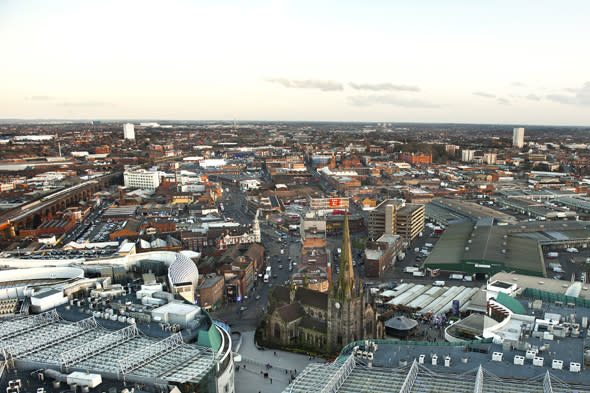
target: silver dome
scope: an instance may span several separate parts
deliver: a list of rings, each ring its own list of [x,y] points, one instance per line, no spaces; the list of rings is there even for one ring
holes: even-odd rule
[[[171,284],[174,285],[182,283],[186,283],[190,282],[196,287],[198,283],[199,276],[198,269],[196,265],[191,259],[184,255],[179,253],[176,253],[174,262],[172,262],[168,269],[168,277]]]

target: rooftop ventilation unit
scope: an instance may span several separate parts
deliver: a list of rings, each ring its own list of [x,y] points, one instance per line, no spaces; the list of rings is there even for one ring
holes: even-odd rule
[[[562,370],[563,368],[563,361],[561,360],[554,359],[552,362],[552,369]]]
[[[534,366],[543,367],[544,359],[543,357],[534,357],[533,362],[533,364]]]
[[[424,364],[425,356],[426,355],[422,354],[420,356],[419,354],[418,363],[420,364]]]
[[[451,365],[451,357],[447,355],[445,358],[444,363],[445,367],[450,367]]]
[[[501,362],[503,358],[503,353],[501,352],[493,352],[492,358],[492,362],[493,361]]]
[[[581,372],[581,365],[580,363],[570,362],[569,371],[572,372]]]
[[[435,353],[432,357],[432,361],[431,362],[433,366],[436,366],[437,364],[438,357]]]
[[[520,366],[524,365],[525,359],[525,357],[519,355],[515,355],[514,358],[514,365],[520,365]]]

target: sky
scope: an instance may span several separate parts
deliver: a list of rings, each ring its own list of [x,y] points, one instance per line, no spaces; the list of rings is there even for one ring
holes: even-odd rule
[[[45,119],[130,119],[257,120],[494,123],[507,124],[590,125],[590,5],[590,1],[488,0],[324,0],[270,1],[256,0],[0,0],[0,118]]]

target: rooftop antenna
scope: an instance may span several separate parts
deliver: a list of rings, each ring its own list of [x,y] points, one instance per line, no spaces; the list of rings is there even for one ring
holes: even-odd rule
[[[61,145],[59,141],[58,143],[58,148],[59,156],[61,159],[62,155],[61,150]]]

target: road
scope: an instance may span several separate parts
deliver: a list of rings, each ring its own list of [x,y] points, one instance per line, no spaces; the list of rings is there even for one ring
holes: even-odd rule
[[[301,260],[301,245],[298,239],[287,237],[283,242],[280,237],[281,232],[261,219],[260,222],[262,242],[265,248],[265,254],[267,258],[266,266],[271,266],[272,273],[268,283],[264,283],[261,277],[257,277],[254,289],[248,296],[239,303],[229,304],[220,311],[211,313],[214,318],[228,321],[234,330],[253,330],[258,326],[264,317],[267,307],[268,293],[273,286],[286,283],[290,279],[289,262],[289,256],[297,265]],[[245,197],[240,191],[230,189],[228,193],[224,193],[222,200],[224,207],[224,216],[242,224],[251,224],[253,220],[252,216],[245,213]],[[281,249],[286,251],[281,255]]]

